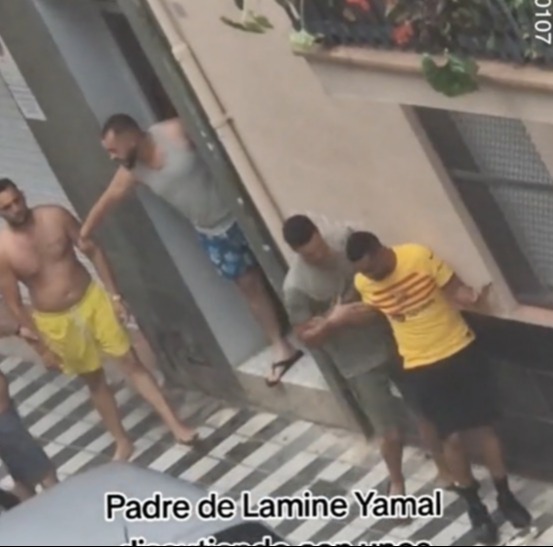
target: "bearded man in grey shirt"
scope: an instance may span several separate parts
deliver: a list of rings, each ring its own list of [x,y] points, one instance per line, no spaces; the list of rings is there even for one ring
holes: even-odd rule
[[[303,215],[296,215],[287,219],[283,227],[283,238],[296,254],[285,280],[283,289],[285,305],[296,334],[303,343],[324,353],[346,381],[356,379],[348,382],[360,406],[369,419],[380,442],[381,452],[389,472],[389,495],[406,494],[402,467],[404,438],[401,428],[401,418],[398,402],[391,390],[394,367],[399,367],[399,357],[391,331],[385,318],[358,301],[353,283],[355,272],[345,253],[347,239],[351,231],[345,228],[331,229],[321,232],[311,219]],[[420,417],[414,408],[421,436],[430,449],[437,467],[439,479],[443,486],[449,487],[452,483],[441,450],[441,444],[432,426]],[[409,395],[397,385],[409,406]]]
[[[272,344],[274,359],[266,380],[269,386],[277,385],[289,368],[299,361],[303,354],[301,350],[294,348],[282,331],[276,308],[265,285],[260,267],[234,215],[230,202],[220,193],[216,181],[187,134],[185,127],[178,118],[157,123],[145,130],[129,114],[113,114],[105,123],[102,129],[102,144],[111,158],[120,165],[108,187],[89,212],[82,225],[81,234],[81,247],[86,249],[94,232],[108,214],[124,201],[142,184],[171,206],[194,226],[200,243],[219,275],[234,284],[245,298],[252,312]]]

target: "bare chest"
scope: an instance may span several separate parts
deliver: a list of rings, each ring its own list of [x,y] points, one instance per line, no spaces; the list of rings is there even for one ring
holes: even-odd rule
[[[20,278],[30,278],[41,274],[45,268],[54,264],[62,261],[72,249],[72,245],[64,231],[60,230],[51,230],[46,231],[38,229],[29,234],[20,234],[14,235],[6,245],[8,254],[13,269]]]

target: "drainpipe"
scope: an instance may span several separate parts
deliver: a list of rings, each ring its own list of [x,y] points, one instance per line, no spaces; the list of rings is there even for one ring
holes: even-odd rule
[[[175,107],[185,122],[191,106],[195,112],[195,120],[200,132],[200,138],[194,139],[199,149],[207,142],[209,162],[213,168],[213,156],[218,154],[221,148],[217,141],[224,142],[224,147],[232,161],[230,166],[228,161],[218,162],[219,181],[226,187],[222,189],[228,192],[228,181],[234,181],[233,186],[242,188],[242,182],[251,201],[249,212],[243,191],[234,196],[237,216],[242,218],[247,226],[253,208],[262,213],[262,219],[258,217],[257,226],[245,231],[274,290],[280,295],[287,262],[280,253],[287,248],[280,237],[282,220],[282,216],[266,185],[260,172],[247,150],[233,123],[232,117],[226,110],[193,51],[183,36],[173,13],[164,0],[140,0],[132,2],[125,0],[119,0],[120,6],[132,25],[143,27],[145,22],[136,17],[136,7],[147,15],[149,13],[167,40],[170,52],[182,72],[180,79],[182,83],[187,84],[186,96],[176,90]],[[270,234],[270,239],[275,239],[278,254],[259,234],[260,223],[265,224]],[[179,104],[186,98],[188,104],[182,109]],[[156,70],[160,59],[156,59],[152,64]],[[194,137],[193,124],[189,125],[190,134]],[[137,38],[145,37],[143,32],[137,32]],[[167,84],[167,78],[161,77],[162,81]],[[275,266],[278,261],[278,272]]]

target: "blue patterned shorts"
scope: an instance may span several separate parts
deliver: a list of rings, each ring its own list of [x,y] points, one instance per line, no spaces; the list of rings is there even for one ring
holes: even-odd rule
[[[220,275],[229,280],[235,280],[257,264],[256,260],[241,229],[236,222],[223,234],[213,236],[202,233],[199,233],[200,242],[207,253],[211,261]]]

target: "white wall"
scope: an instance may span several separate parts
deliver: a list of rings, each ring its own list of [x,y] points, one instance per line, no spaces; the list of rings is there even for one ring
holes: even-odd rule
[[[108,116],[116,112],[125,112],[132,115],[143,124],[148,124],[155,119],[140,89],[94,3],[89,0],[34,0],[86,99],[98,119],[99,127]],[[139,193],[147,211],[187,285],[190,289],[231,363],[237,366],[266,345],[262,334],[241,297],[234,286],[219,278],[197,242],[195,234],[190,225],[173,212],[171,208],[146,191]]]

